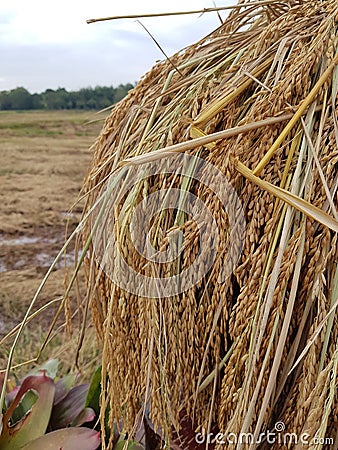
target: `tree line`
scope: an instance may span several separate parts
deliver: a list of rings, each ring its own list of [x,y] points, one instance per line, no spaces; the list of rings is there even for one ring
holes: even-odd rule
[[[0,110],[23,110],[40,109],[44,110],[81,109],[92,109],[99,110],[118,102],[134,87],[131,83],[121,84],[115,88],[113,86],[107,87],[83,88],[77,91],[68,91],[64,88],[59,88],[55,90],[48,89],[41,93],[36,93],[32,94],[23,87],[19,87],[9,91],[0,91]]]

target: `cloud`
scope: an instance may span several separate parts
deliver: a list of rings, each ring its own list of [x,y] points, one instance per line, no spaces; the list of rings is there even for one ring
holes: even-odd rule
[[[147,54],[147,58],[140,57],[140,51],[137,44],[138,40],[129,39],[125,48],[126,41],[117,42],[112,36],[111,41],[100,48],[95,44],[82,45],[78,44],[71,46],[50,44],[35,46],[31,45],[21,46],[16,45],[3,47],[0,43],[0,52],[3,57],[3,62],[0,75],[3,80],[0,84],[0,90],[8,90],[20,86],[24,86],[31,92],[40,92],[48,88],[66,87],[68,89],[77,89],[88,86],[105,85],[112,85],[116,86],[121,83],[136,82],[144,72],[148,70],[158,56],[156,49],[150,50]],[[125,49],[121,52],[121,44]]]
[[[87,86],[118,84],[137,81],[158,59],[164,59],[164,56],[140,24],[133,20],[123,20],[111,22],[103,22],[87,25],[85,20],[94,17],[101,17],[113,14],[162,11],[167,8],[158,7],[158,2],[154,0],[145,0],[140,4],[133,1],[115,4],[112,11],[112,0],[102,0],[98,2],[83,0],[79,9],[78,3],[67,0],[52,3],[39,0],[31,0],[27,3],[20,0],[11,0],[10,9],[3,11],[0,16],[0,52],[1,56],[0,77],[0,89],[11,89],[21,85],[33,92],[40,92],[48,88],[64,87],[68,89],[76,89]],[[169,55],[198,40],[220,24],[215,14],[206,14],[199,18],[198,15],[170,18],[142,19],[142,22]],[[202,0],[185,0],[184,9],[197,9],[211,5]],[[169,10],[182,10],[181,2],[173,0]]]
[[[4,11],[0,12],[0,26],[2,25],[6,25],[10,24],[14,17],[15,17],[15,13],[12,11]]]

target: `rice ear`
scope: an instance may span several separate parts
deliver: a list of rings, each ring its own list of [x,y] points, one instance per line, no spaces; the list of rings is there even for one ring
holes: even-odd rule
[[[338,411],[334,389],[337,379],[337,349],[338,323],[335,315],[337,284],[337,191],[338,187],[337,57],[337,0],[309,1],[290,0],[265,2],[239,2],[220,27],[200,41],[154,66],[120,104],[112,110],[94,147],[91,169],[85,182],[86,199],[80,237],[87,252],[85,259],[93,320],[102,343],[102,406],[109,409],[109,425],[123,421],[124,430],[134,435],[141,416],[147,416],[169,449],[171,439],[183,441],[187,420],[195,429],[258,435],[282,421],[289,433],[308,433],[311,439],[335,432]],[[101,424],[107,420],[103,411]]]

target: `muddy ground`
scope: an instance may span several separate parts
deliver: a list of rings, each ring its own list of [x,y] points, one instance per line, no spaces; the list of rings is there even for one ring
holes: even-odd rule
[[[22,318],[40,283],[54,258],[64,243],[66,223],[72,231],[80,219],[83,203],[77,203],[84,178],[87,173],[91,155],[90,148],[102,127],[104,117],[85,112],[61,112],[0,112],[0,311],[0,338]],[[64,290],[65,263],[70,269],[75,258],[73,245],[68,251],[66,262],[62,259],[53,272],[38,301],[37,308],[63,294]],[[39,317],[39,326],[46,327],[52,316],[53,308]],[[92,119],[96,122],[88,124]]]

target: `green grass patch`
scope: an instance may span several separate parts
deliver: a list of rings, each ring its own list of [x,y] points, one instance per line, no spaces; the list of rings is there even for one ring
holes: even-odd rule
[[[62,135],[64,131],[50,129],[44,124],[39,124],[35,123],[20,123],[0,124],[0,130],[5,130],[10,133],[16,135],[37,136],[49,136]],[[56,126],[54,124],[53,128]],[[61,129],[61,123],[60,126]]]
[[[64,135],[87,136],[98,133],[103,123],[104,115],[98,116],[93,113],[78,111],[56,111],[46,112],[40,111],[24,112],[16,111],[6,112],[0,111],[0,134],[8,136],[29,137],[56,137]],[[99,120],[97,122],[88,123],[94,120]]]

